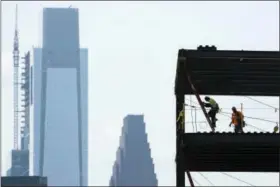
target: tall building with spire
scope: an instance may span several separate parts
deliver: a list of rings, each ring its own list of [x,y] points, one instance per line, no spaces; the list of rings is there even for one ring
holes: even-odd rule
[[[144,115],[127,115],[123,121],[124,124],[122,129],[122,133],[120,137],[120,145],[117,151],[116,160],[114,164],[111,178],[109,182],[109,186],[158,186],[157,175],[156,177],[153,160],[151,156],[151,151],[148,140],[147,135],[145,128]]]
[[[7,172],[7,176],[28,176],[29,174],[29,118],[30,104],[29,100],[30,88],[29,84],[30,76],[30,59],[29,52],[25,55],[24,60],[21,64],[20,61],[19,45],[18,18],[18,8],[16,4],[15,17],[15,28],[13,44],[13,86],[14,96],[13,101],[14,119],[14,123],[13,130],[14,134],[13,150],[11,150],[11,168]],[[21,66],[21,71],[19,70]]]

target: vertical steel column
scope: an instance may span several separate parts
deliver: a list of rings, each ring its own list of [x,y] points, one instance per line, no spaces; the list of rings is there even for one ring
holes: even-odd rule
[[[176,187],[185,187],[185,171],[184,166],[183,147],[183,136],[185,132],[185,114],[184,105],[185,101],[184,94],[179,94],[177,95],[176,96]]]

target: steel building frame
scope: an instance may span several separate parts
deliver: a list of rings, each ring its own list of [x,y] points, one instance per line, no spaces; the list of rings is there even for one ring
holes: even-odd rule
[[[178,57],[175,84],[176,106],[176,187],[185,187],[185,173],[186,171],[192,187],[194,185],[189,172],[192,171],[238,171],[243,172],[247,171],[256,172],[280,172],[279,164],[280,135],[269,133],[249,133],[243,134],[221,133],[185,133],[185,95],[190,94],[195,94],[200,104],[202,103],[199,94],[217,95],[270,96],[280,96],[280,52],[272,51],[223,51],[214,49],[210,50],[205,50],[201,49],[193,50],[180,49],[178,53]],[[259,162],[252,161],[252,154],[259,158]],[[229,167],[221,167],[227,163]],[[206,110],[202,107],[205,114]],[[235,154],[233,158],[233,149]]]

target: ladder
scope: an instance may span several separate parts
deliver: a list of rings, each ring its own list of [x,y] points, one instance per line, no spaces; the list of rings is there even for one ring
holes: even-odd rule
[[[216,130],[212,127],[210,117],[209,119],[209,115],[208,115],[203,102],[202,101],[198,92],[194,86],[194,84],[192,82],[189,70],[186,68],[185,67],[185,63],[183,63],[184,68],[187,72],[187,79],[189,83],[191,86],[191,88],[197,99],[207,121],[213,133]],[[190,171],[186,171],[187,176],[189,180],[190,184],[191,187],[194,187],[194,183],[192,179],[192,177],[190,173]],[[185,62],[186,59],[184,58],[179,59],[184,61],[182,62]]]
[[[189,83],[191,86],[191,88],[197,99],[199,104],[210,127],[213,133],[216,130],[212,127],[210,118],[208,114],[202,101],[198,92],[194,86],[193,82],[192,82],[189,70],[186,67],[185,69],[187,72],[187,79]],[[185,62],[184,65],[185,67]]]

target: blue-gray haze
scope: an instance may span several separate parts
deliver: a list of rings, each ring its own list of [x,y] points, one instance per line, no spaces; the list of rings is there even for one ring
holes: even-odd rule
[[[79,8],[80,16],[80,48],[88,48],[89,98],[88,104],[89,110],[88,122],[89,126],[89,185],[108,185],[120,138],[123,117],[129,113],[145,115],[146,129],[155,166],[155,171],[158,177],[159,185],[175,185],[175,165],[174,161],[175,151],[175,117],[174,78],[177,52],[179,48],[195,48],[199,45],[214,44],[220,49],[269,50],[279,50],[279,2],[144,2],[23,2],[2,2],[2,36],[1,40],[2,48],[1,53],[2,99],[2,134],[2,171],[6,171],[10,166],[10,150],[12,146],[12,126],[13,122],[12,101],[13,86],[12,81],[12,45],[14,26],[14,16],[15,4],[19,4],[19,16],[20,48],[22,53],[34,47],[42,47],[42,10],[46,7],[68,7]],[[249,109],[266,107],[244,97],[216,97],[222,108],[230,112],[229,108],[235,105],[239,107],[240,103],[244,103],[245,115],[279,121],[279,113],[271,109]],[[255,185],[264,186],[270,185],[279,186],[279,174],[268,174],[232,173],[234,175]],[[216,185],[247,185],[219,173],[206,173],[205,175]],[[271,131],[275,124],[248,119],[247,122],[263,129]],[[228,127],[229,119],[219,116],[218,130],[233,131]],[[259,99],[275,107],[279,105],[279,98],[264,98]],[[193,177],[203,185],[211,185],[199,174],[194,172]],[[198,121],[206,121],[198,110],[197,115]],[[200,130],[207,130],[206,124],[197,125]],[[192,131],[191,123],[187,125],[188,131]],[[251,127],[246,130],[256,130]]]

